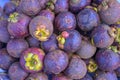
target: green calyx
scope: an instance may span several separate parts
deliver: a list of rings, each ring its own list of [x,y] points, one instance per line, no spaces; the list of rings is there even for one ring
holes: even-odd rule
[[[102,4],[102,6],[106,7],[107,5],[106,1],[103,1]]]
[[[18,21],[17,18],[19,14],[16,12],[15,11],[12,15],[11,13],[8,19],[9,23],[10,22],[16,23]]]
[[[94,42],[93,37],[91,40],[91,44],[94,45],[95,45]]]
[[[120,45],[120,28],[117,28],[115,33],[116,33],[115,41],[119,43]]]
[[[65,38],[63,36],[59,35],[57,38],[57,39],[59,43],[60,44],[64,45],[65,43]]]
[[[96,61],[90,60],[88,65],[87,66],[88,71],[91,72],[95,72],[96,71],[98,67],[96,63],[94,62]]]
[[[73,0],[70,2],[74,3],[78,3],[80,1],[78,0]]]
[[[40,60],[38,55],[37,54],[29,53],[24,57],[24,58],[26,62],[25,65],[26,68],[30,70],[38,71],[42,69],[42,62]]]
[[[118,53],[119,51],[117,48],[117,46],[110,46],[107,48],[113,51],[113,52]]]

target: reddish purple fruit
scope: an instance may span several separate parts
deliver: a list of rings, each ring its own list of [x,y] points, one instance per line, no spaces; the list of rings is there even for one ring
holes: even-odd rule
[[[42,73],[37,73],[31,74],[27,77],[28,78],[24,80],[49,80],[47,75],[46,74],[41,72]]]
[[[74,13],[77,13],[82,9],[88,5],[90,5],[91,1],[92,0],[70,0],[69,2],[70,6],[70,10]]]
[[[14,13],[10,15],[8,20],[9,22],[8,27],[8,31],[12,37],[17,38],[23,38],[27,36],[28,36],[28,25],[30,21],[30,18],[27,16],[23,14],[21,14],[14,12],[16,13]]]
[[[7,44],[7,50],[10,55],[16,58],[19,58],[24,50],[26,50],[29,46],[26,40],[22,39],[11,39]]]
[[[28,73],[23,70],[20,65],[19,62],[14,62],[16,63],[13,63],[10,67],[8,71],[8,74],[11,80],[24,80],[28,75]]]
[[[68,56],[64,51],[60,50],[56,50],[52,51],[48,53],[47,54],[45,57],[44,62],[44,66],[46,71],[50,73],[58,74],[63,71],[64,71],[68,64]]]
[[[14,58],[10,56],[5,48],[1,49],[0,50],[0,68],[7,69],[9,68],[11,64],[15,61],[15,58]]]
[[[120,56],[116,53],[111,50],[105,49],[107,50],[102,49],[104,50],[100,50],[97,52],[95,57],[97,65],[98,65],[98,68],[104,71],[113,71],[119,67],[120,61]]]
[[[68,77],[62,74],[58,74],[60,75],[56,75],[51,79],[54,80],[74,80],[72,79],[71,79]]]
[[[20,63],[23,69],[28,72],[31,73],[35,73],[41,71],[43,67],[43,61],[45,54],[42,49],[38,48],[36,48],[32,47],[34,48],[29,48],[25,50],[22,54],[20,58]]]
[[[65,75],[66,75],[72,79],[79,79],[83,78],[86,74],[87,72],[87,68],[85,63],[79,56],[75,55],[73,55],[67,68],[65,71]]]
[[[55,25],[56,29],[58,29],[60,31],[70,30],[74,30],[76,27],[76,20],[75,15],[70,12],[62,12],[58,14],[55,19]]]
[[[53,25],[51,21],[45,17],[43,16],[38,16],[34,18],[33,18],[30,23],[29,26],[29,31],[32,37],[38,40],[43,41],[47,41],[50,36],[52,35],[53,31]]]

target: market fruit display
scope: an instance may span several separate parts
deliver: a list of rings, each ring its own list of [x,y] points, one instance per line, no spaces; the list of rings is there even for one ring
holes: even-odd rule
[[[120,0],[0,0],[0,80],[120,80]]]

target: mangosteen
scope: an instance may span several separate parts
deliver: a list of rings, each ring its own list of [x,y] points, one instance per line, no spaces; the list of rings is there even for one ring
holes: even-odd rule
[[[67,53],[63,52],[65,51],[59,50],[56,50],[52,51],[46,54],[48,55],[45,56],[44,63],[45,71],[47,71],[49,73],[59,74],[61,72],[65,70],[68,64],[68,57]]]
[[[57,74],[59,75],[55,75],[52,79],[53,80],[74,80],[72,79],[71,79],[68,77],[62,74]]]
[[[24,80],[48,80],[48,77],[45,73],[41,72],[42,73],[37,73],[31,74],[27,77],[28,78]]]
[[[26,40],[22,39],[11,39],[7,44],[7,50],[10,56],[11,55],[12,57],[19,58],[21,56],[22,52],[28,48],[29,46]]]
[[[32,37],[33,37],[38,40],[43,41],[47,41],[50,36],[52,35],[53,31],[53,25],[51,21],[47,18],[43,16],[36,16],[38,17],[34,17],[31,21],[29,25],[29,31]]]
[[[84,31],[89,31],[93,29],[95,27],[99,25],[100,21],[99,16],[95,10],[88,8],[86,8],[82,10],[78,13],[77,18],[77,22],[79,23],[77,23],[79,28]]]
[[[20,65],[19,62],[14,62],[16,63],[13,63],[10,67],[8,71],[8,74],[11,80],[25,80],[25,79],[28,75],[28,73],[23,70]]]
[[[45,54],[42,49],[38,48],[37,48],[31,47],[33,48],[29,48],[25,50],[22,54],[20,58],[20,64],[25,71],[31,73],[35,73],[41,71],[43,68],[43,61]]]
[[[1,49],[0,50],[0,68],[4,69],[8,69],[10,66],[16,59],[10,56],[5,48]]]
[[[70,12],[62,12],[58,14],[55,19],[55,25],[56,29],[58,29],[60,31],[70,30],[74,30],[76,27],[76,20],[75,15]]]
[[[96,54],[95,59],[99,69],[103,70],[104,71],[113,71],[119,67],[120,60],[120,56],[116,53],[111,50],[107,49],[103,49],[99,50]]]
[[[20,13],[20,14],[16,12],[14,12],[14,13],[10,15],[8,20],[9,22],[8,27],[8,31],[13,38],[23,38],[27,36],[28,36],[28,25],[30,21],[30,17],[29,17],[25,15]]]
[[[71,78],[72,79],[79,79],[83,78],[86,74],[87,72],[87,68],[85,62],[78,56],[77,55],[73,55],[68,66],[65,71],[65,75]]]
[[[63,31],[57,38],[59,47],[60,48],[64,50],[69,53],[73,53],[77,51],[80,47],[81,43],[81,36],[79,32],[75,30],[65,30],[67,31]]]

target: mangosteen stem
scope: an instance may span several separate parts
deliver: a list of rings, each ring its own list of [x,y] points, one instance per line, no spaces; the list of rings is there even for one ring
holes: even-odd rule
[[[15,11],[12,15],[11,13],[8,19],[9,23],[10,22],[16,23],[18,21],[17,18],[19,14],[16,12]]]
[[[119,52],[117,48],[117,46],[109,46],[108,49],[109,49],[116,53]]]

